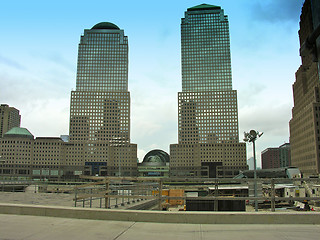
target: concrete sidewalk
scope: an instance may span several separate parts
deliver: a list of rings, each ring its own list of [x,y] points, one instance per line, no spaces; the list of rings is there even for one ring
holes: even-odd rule
[[[91,240],[102,239],[133,240],[156,239],[177,240],[181,239],[185,240],[194,239],[217,239],[221,240],[228,239],[235,239],[239,240],[244,239],[257,239],[261,240],[280,239],[290,240],[301,239],[318,240],[320,235],[320,225],[297,225],[293,224],[287,225],[283,224],[277,225],[255,224],[189,224],[157,223],[131,222],[96,220],[73,219],[67,218],[14,215],[0,214],[0,240],[18,240],[22,239],[27,240],[41,239],[52,240],[64,239]]]
[[[311,225],[316,224],[320,225],[320,212],[234,212],[190,212],[150,211],[128,210],[98,209],[49,206],[17,204],[12,204],[0,203],[0,214],[24,215],[48,217],[73,218],[78,219],[116,221],[142,222],[159,223],[175,223],[179,224],[183,223],[194,224],[302,224]]]

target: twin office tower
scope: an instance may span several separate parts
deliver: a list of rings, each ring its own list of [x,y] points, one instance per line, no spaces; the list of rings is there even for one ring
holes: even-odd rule
[[[228,19],[221,8],[217,6],[204,4],[187,9],[181,23],[182,88],[182,92],[178,93],[179,125],[178,144],[170,144],[170,176],[225,177],[236,175],[239,170],[246,169],[246,147],[244,143],[239,143],[238,129],[237,92],[232,89],[231,61]],[[123,30],[111,23],[102,22],[96,25],[89,30],[85,30],[80,42],[79,47],[76,89],[71,95],[70,124],[70,143],[74,143],[82,149],[81,162],[91,169],[106,170],[105,175],[135,175],[137,171],[137,145],[130,143],[130,93],[128,89],[128,40]]]

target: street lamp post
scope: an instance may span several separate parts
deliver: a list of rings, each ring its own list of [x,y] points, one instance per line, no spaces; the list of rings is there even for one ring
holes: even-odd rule
[[[261,132],[261,133],[255,130],[250,130],[250,133],[244,132],[244,139],[242,139],[246,142],[252,142],[253,144],[253,148],[254,166],[254,185],[255,209],[256,213],[258,210],[258,202],[256,198],[257,198],[257,180],[256,163],[256,155],[255,146],[255,142],[257,138],[262,136],[263,132]]]

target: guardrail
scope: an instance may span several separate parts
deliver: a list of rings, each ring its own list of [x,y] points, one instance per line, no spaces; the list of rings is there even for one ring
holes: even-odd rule
[[[218,212],[218,201],[223,200],[237,201],[237,200],[253,202],[252,201],[266,202],[270,203],[271,211],[275,211],[277,202],[290,202],[299,201],[316,202],[320,203],[320,179],[256,179],[261,187],[261,196],[255,197],[250,192],[250,186],[253,186],[255,179],[216,179],[190,178],[186,179],[178,178],[133,178],[125,177],[121,178],[115,177],[83,177],[95,181],[99,181],[83,185],[76,188],[74,199],[76,208],[78,203],[82,201],[82,208],[89,202],[89,207],[92,207],[92,201],[96,200],[100,200],[100,207],[103,206],[102,202],[104,201],[104,208],[116,208],[120,205],[142,200],[149,200],[151,201],[158,200],[158,209],[161,210],[164,201],[177,200],[209,200],[214,201],[214,210]],[[296,196],[296,191],[294,196],[290,196],[279,195],[279,189],[284,188],[303,189],[303,184],[307,183],[314,185],[318,190],[311,196],[306,194],[305,196]],[[188,191],[197,191],[205,189],[209,193],[205,196],[189,197],[185,195],[181,196],[166,196],[162,194],[165,188],[180,189]],[[247,186],[247,194],[225,194],[221,189],[232,185]],[[97,191],[97,185],[100,185],[100,190]]]
[[[164,201],[177,200],[181,200],[185,202],[188,200],[201,200],[214,202],[214,210],[218,212],[218,201],[225,200],[234,201],[238,200],[252,203],[252,201],[267,202],[270,206],[271,211],[275,211],[278,202],[306,202],[313,205],[320,204],[320,179],[308,178],[284,179],[257,179],[260,193],[262,193],[255,198],[252,190],[254,179],[227,179],[181,178],[136,178],[124,177],[120,178],[116,177],[82,177],[87,183],[83,184],[82,182],[70,183],[48,182],[27,180],[7,179],[0,180],[0,191],[15,191],[22,186],[35,185],[35,192],[40,189],[46,191],[48,186],[56,192],[63,192],[67,186],[69,193],[74,193],[74,206],[108,208],[130,208],[134,204],[149,201],[157,202],[157,209],[162,210]],[[198,196],[196,197],[187,195],[179,196],[168,196],[161,194],[166,189],[181,189],[187,192],[199,192],[203,191],[207,193],[205,196]],[[278,194],[281,188],[293,189],[293,195],[289,196]],[[237,192],[226,191],[227,187],[232,187],[245,190]],[[300,195],[303,189],[305,193]]]
[[[152,195],[152,191],[158,186],[153,183],[146,183],[145,181],[137,183],[129,182],[125,179],[106,179],[103,181],[93,182],[78,186],[74,188],[75,197],[74,198],[74,206],[77,207],[79,202],[83,208],[87,206],[91,208],[93,205],[93,201],[98,200],[99,202],[98,207],[102,208],[102,207],[110,209],[111,208],[117,208],[134,203],[150,199],[154,199],[154,195]],[[102,201],[104,201],[104,206],[103,206]]]

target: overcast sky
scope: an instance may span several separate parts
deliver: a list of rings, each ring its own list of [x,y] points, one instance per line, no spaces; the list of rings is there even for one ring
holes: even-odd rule
[[[20,110],[22,117],[21,126],[26,128],[36,137],[68,135],[69,129],[70,91],[76,87],[76,71],[78,44],[84,29],[89,29],[97,23],[106,21],[114,23],[123,29],[129,40],[129,90],[131,94],[131,142],[138,144],[138,156],[141,162],[147,152],[156,148],[169,152],[169,144],[178,142],[177,131],[177,92],[181,91],[180,23],[186,9],[204,3],[202,1],[185,0],[177,1],[168,0],[156,1],[132,1],[128,0],[116,1],[105,0],[101,1],[93,0],[89,1],[73,0],[37,1],[36,0],[1,1],[0,27],[1,31],[0,46],[0,104],[6,103]],[[238,91],[239,135],[242,142],[243,132],[252,129],[264,132],[263,136],[257,141],[257,155],[260,160],[260,152],[269,147],[277,147],[289,141],[289,122],[293,105],[292,86],[295,80],[295,73],[300,65],[298,32],[300,14],[303,0],[217,0],[204,2],[221,6],[229,17],[232,62],[233,88]],[[252,145],[248,145],[248,158],[252,157]]]

